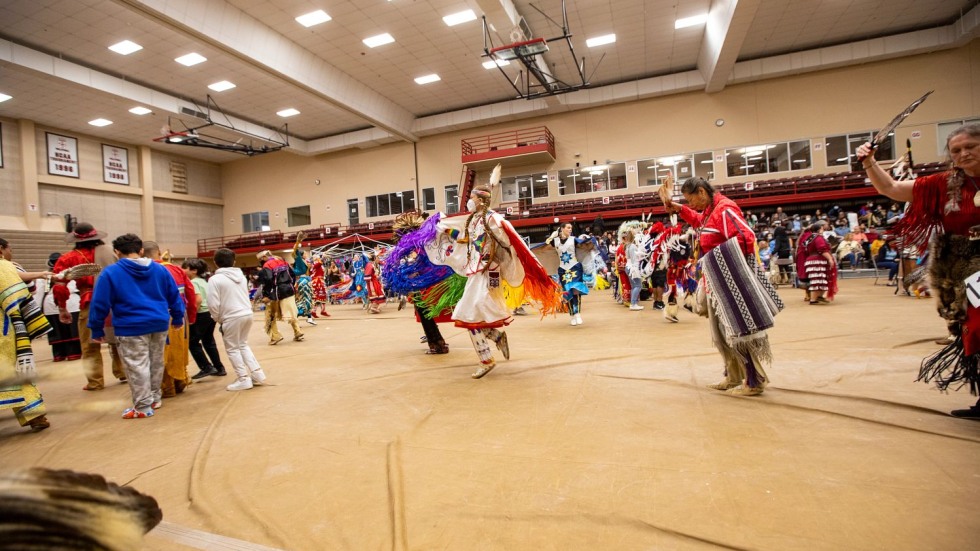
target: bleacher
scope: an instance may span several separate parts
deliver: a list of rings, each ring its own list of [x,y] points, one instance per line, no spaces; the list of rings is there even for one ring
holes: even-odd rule
[[[743,206],[756,207],[785,204],[789,202],[822,201],[843,198],[873,197],[878,195],[862,170],[836,173],[822,174],[719,185],[717,189],[727,196],[740,202]],[[637,193],[578,198],[527,205],[522,204],[508,216],[515,227],[543,225],[555,217],[579,217],[584,221],[602,215],[607,217],[638,216],[638,212],[663,213],[663,207],[656,192]],[[240,252],[256,252],[265,248],[290,246],[295,242],[296,232],[284,234],[280,231],[272,231],[202,239],[198,241],[198,256],[203,257],[211,256],[216,248],[227,247]],[[313,245],[317,246],[344,241],[356,234],[379,240],[390,239],[394,219],[388,219],[345,226],[337,224],[322,225],[317,228],[302,230]],[[916,175],[921,176],[944,171],[947,165],[941,162],[916,165]]]

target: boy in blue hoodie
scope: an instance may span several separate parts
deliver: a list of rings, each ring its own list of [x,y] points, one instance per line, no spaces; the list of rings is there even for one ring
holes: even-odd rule
[[[111,244],[119,261],[103,270],[96,283],[91,302],[88,326],[91,330],[93,342],[103,342],[105,320],[111,314],[119,351],[128,377],[134,406],[124,411],[122,417],[126,419],[145,418],[153,415],[153,411],[162,405],[161,383],[164,369],[164,347],[171,319],[177,328],[184,319],[184,303],[173,279],[164,267],[142,256],[143,246],[141,239],[133,234],[126,234],[116,238]]]

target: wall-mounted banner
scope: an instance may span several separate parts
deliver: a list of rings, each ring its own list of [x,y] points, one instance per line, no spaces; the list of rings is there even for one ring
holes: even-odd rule
[[[105,144],[102,144],[103,166],[103,176],[104,182],[125,185],[129,185],[128,158],[128,149]]]
[[[46,133],[47,143],[48,173],[52,175],[64,176],[76,178],[80,178],[79,170],[78,157],[77,139],[50,133]]]

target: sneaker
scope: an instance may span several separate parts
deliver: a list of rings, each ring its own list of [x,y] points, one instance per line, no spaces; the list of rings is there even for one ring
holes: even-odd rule
[[[252,371],[250,374],[250,378],[254,386],[255,385],[262,385],[266,380],[266,376],[262,370]]]
[[[129,408],[123,412],[122,417],[124,419],[139,419],[151,417],[154,414],[152,410],[148,412],[144,412],[133,408]]]
[[[156,410],[162,408],[164,402],[160,401],[155,401],[151,403],[151,409]]]
[[[207,377],[216,373],[213,367],[209,367],[206,369],[202,369],[196,374],[191,377],[194,380],[198,380]]]
[[[976,406],[972,406],[965,409],[960,409],[951,411],[951,415],[958,418],[971,419],[980,419],[980,407]]]
[[[658,310],[663,310],[665,307],[665,303],[661,301],[655,301],[653,307]]]
[[[222,365],[221,367],[216,367],[214,373],[213,371],[212,376],[225,376],[228,374],[227,373]]]
[[[577,324],[577,325],[581,325],[584,323],[582,319],[581,314],[576,314],[575,317]]]
[[[247,390],[253,388],[253,382],[249,377],[244,379],[240,379],[233,383],[228,385],[226,388],[229,391],[236,391]]]
[[[314,318],[311,317],[307,318],[307,323],[312,326],[316,326],[318,324],[312,319]]]
[[[483,365],[475,372],[470,376],[476,380],[481,378],[494,369],[495,365],[493,363],[488,365]]]
[[[637,305],[630,305],[629,308],[630,311],[639,311],[644,309],[644,306],[636,304]]]
[[[762,387],[753,387],[742,385],[740,385],[726,392],[733,396],[753,396],[760,395],[764,392]]]
[[[576,326],[579,324],[575,315],[571,315],[570,318],[570,325],[572,326]]]
[[[284,338],[280,336],[278,339],[274,339],[270,340],[269,344],[271,345],[275,345],[284,340]]]

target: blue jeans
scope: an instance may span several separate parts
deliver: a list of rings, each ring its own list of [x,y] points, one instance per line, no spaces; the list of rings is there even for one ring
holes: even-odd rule
[[[895,261],[882,261],[877,263],[878,268],[885,268],[889,269],[889,273],[888,277],[889,281],[893,280],[896,277],[898,269],[898,263]]]
[[[631,295],[630,299],[631,305],[637,305],[639,300],[641,289],[642,291],[641,278],[631,278]]]

